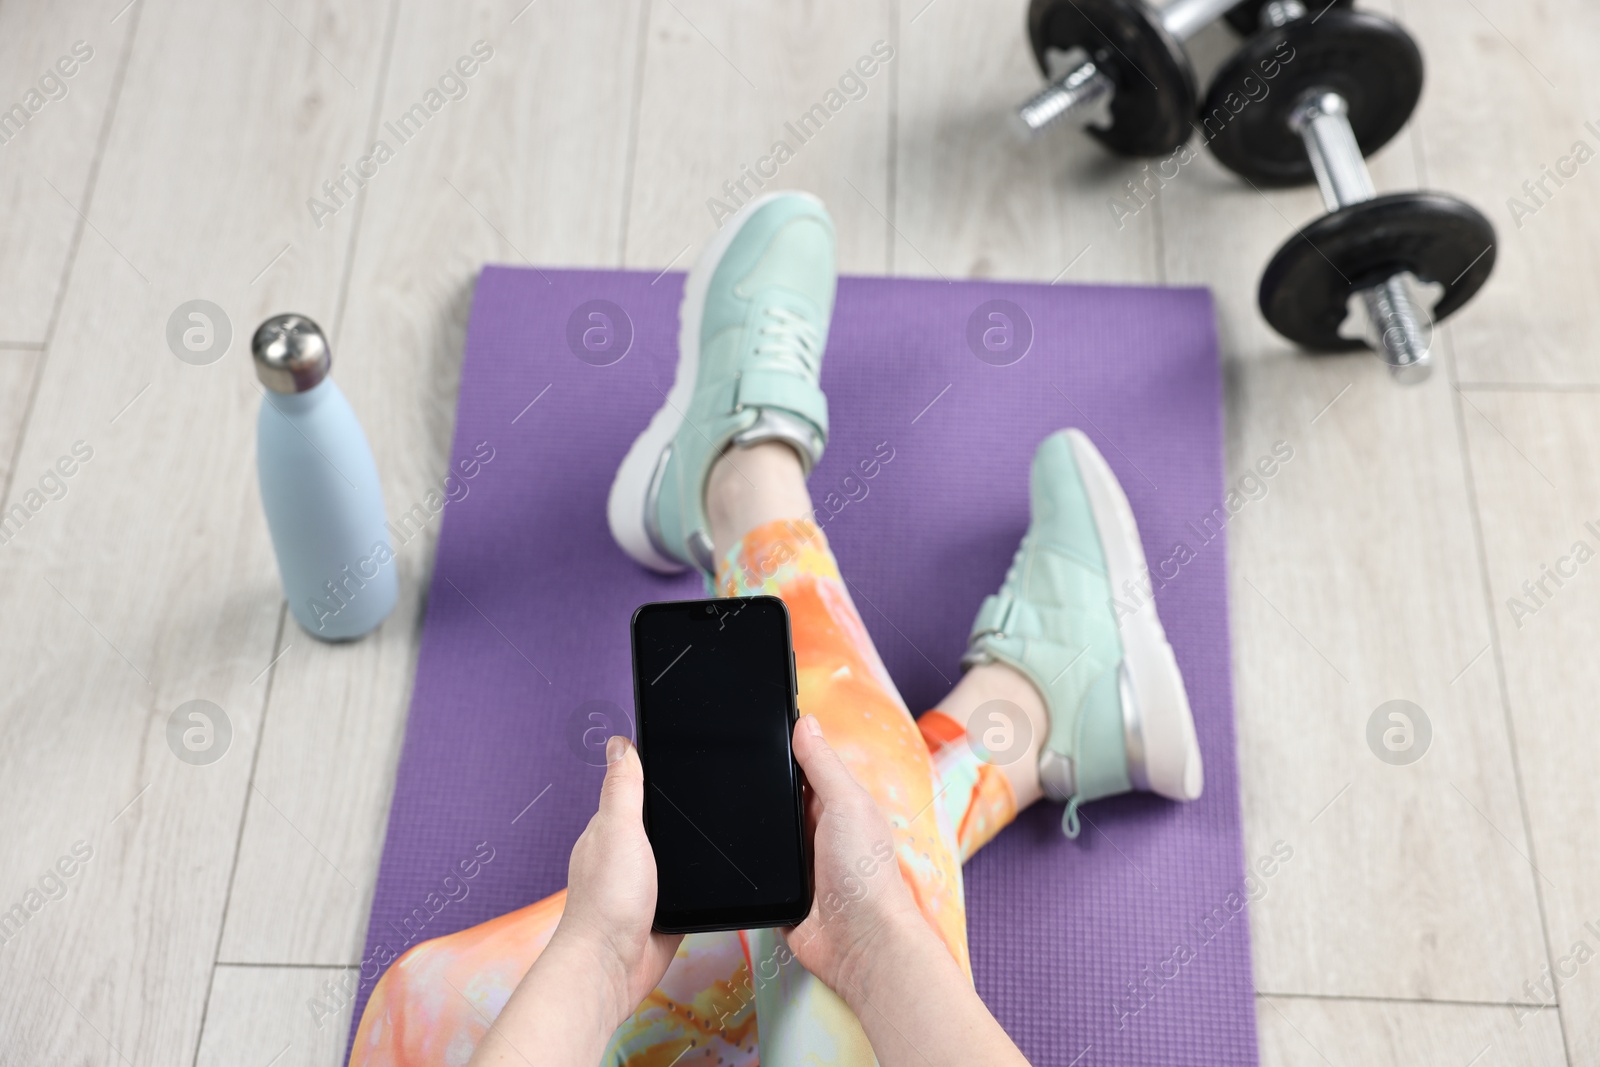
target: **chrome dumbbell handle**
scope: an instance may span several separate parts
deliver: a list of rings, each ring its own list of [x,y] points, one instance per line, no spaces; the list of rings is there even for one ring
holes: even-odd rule
[[[1299,0],[1270,0],[1262,6],[1260,17],[1262,25],[1273,28],[1277,28],[1304,17],[1308,14],[1306,6]]]
[[[1016,115],[1021,131],[1029,137],[1070,115],[1087,116],[1097,113],[1102,103],[1108,104],[1115,94],[1115,85],[1109,76],[1090,58],[1082,61],[1053,80],[1017,109]],[[1218,18],[1235,4],[1238,0],[1174,0],[1160,10],[1160,20],[1166,31],[1179,41],[1187,40],[1203,27]],[[1285,4],[1304,9],[1297,0],[1272,0],[1276,4]]]
[[[1304,142],[1328,212],[1374,199],[1376,191],[1353,130],[1348,120],[1348,104],[1336,92],[1321,92],[1308,97],[1295,111],[1290,123]],[[1430,352],[1431,335],[1407,275],[1398,274],[1359,292],[1368,318],[1369,343],[1390,366],[1396,378],[1412,383],[1426,378],[1431,370]]]
[[[1087,115],[1095,113],[1103,101],[1108,104],[1115,92],[1114,85],[1092,60],[1086,60],[1047,85],[1017,109],[1016,115],[1022,132],[1028,136],[1037,134],[1051,124],[1069,114]]]
[[[1295,110],[1290,123],[1303,140],[1328,211],[1333,212],[1341,207],[1374,199],[1376,192],[1349,120],[1347,102],[1335,92],[1325,92],[1309,97]]]
[[[1186,41],[1207,25],[1215,21],[1233,7],[1237,0],[1173,0],[1161,8],[1160,18],[1164,28],[1180,41]]]

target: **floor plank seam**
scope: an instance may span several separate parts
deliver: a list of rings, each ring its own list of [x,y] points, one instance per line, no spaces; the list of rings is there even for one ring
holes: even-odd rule
[[[648,34],[653,7],[651,0],[640,0],[636,5],[636,15],[640,24],[636,42],[635,73],[624,163],[623,186],[621,192],[621,216],[618,240],[618,265],[625,268],[627,264],[627,241],[632,215],[631,209],[635,181],[637,148],[648,59]]]
[[[894,259],[896,232],[895,221],[899,199],[898,136],[900,93],[900,71],[902,64],[892,64],[889,74],[888,92],[887,147],[887,189],[885,249],[885,274],[892,277],[894,273]],[[903,13],[900,0],[889,0],[889,32],[897,56],[903,53],[901,30]]]
[[[255,778],[264,741],[271,696],[276,674],[274,666],[270,666],[261,705],[261,711],[236,834],[235,846],[225,891],[212,963],[207,980],[200,1018],[195,1038],[191,1067],[198,1067],[198,1058],[203,1042],[221,949],[227,926],[227,921],[242,848],[242,842],[250,808]],[[288,602],[284,601],[280,608],[280,615],[273,645],[274,652],[281,643],[288,615]]]
[[[89,169],[83,187],[83,203],[69,243],[43,341],[37,346],[41,356],[35,368],[12,447],[13,459],[20,459],[31,423],[33,412],[48,361],[49,348],[57,329],[90,212],[106,148],[118,109],[122,90],[136,40],[143,6],[133,16],[127,31],[127,38],[113,76]],[[10,499],[17,467],[15,461],[6,476],[0,504]]]
[[[377,139],[390,68],[392,61],[399,19],[399,0],[391,0],[388,25],[384,37],[383,53],[366,131],[366,143],[373,144]],[[332,322],[332,337],[335,342],[339,339],[359,245],[368,197],[364,189],[357,200]]]
[[[283,970],[352,970],[361,967],[359,962],[339,964],[245,961],[228,961],[218,960],[213,966],[221,968]]]
[[[1600,383],[1549,383],[1531,382],[1525,383],[1511,382],[1478,381],[1458,383],[1457,388],[1464,391],[1497,393],[1517,392],[1541,394],[1560,394],[1564,393],[1587,394],[1600,392]]]
[[[195,1042],[192,1067],[197,1067],[224,937],[251,803],[251,795],[262,749],[276,672],[273,668],[280,653],[288,614],[288,606],[286,600],[280,610],[280,619],[271,651],[273,655],[262,703],[260,723],[246,788],[212,964],[208,978],[202,1014]],[[374,140],[382,111],[399,19],[399,0],[391,0],[382,56],[366,130],[368,143]],[[358,249],[367,198],[363,195],[357,202],[339,288],[332,326],[334,338],[339,336]]]
[[[1559,1006],[1559,1001],[1547,1002],[1507,1000],[1501,1001],[1488,1001],[1467,999],[1318,993],[1272,991],[1256,989],[1255,995],[1260,998],[1293,999],[1361,1003],[1389,1003],[1411,1005],[1430,1005],[1497,1008],[1553,1009]]]
[[[1555,963],[1550,945],[1549,921],[1536,859],[1537,852],[1530,821],[1520,754],[1517,744],[1489,565],[1478,492],[1465,420],[1454,329],[1440,325],[1435,332],[1442,335],[1447,357],[1445,370],[1451,393],[1451,405],[1457,428],[1457,440],[1479,568],[1484,613],[1487,619],[1503,722],[1518,800],[1518,806],[1528,850],[1528,861],[1534,875],[1531,881],[1538,910],[1546,967],[1554,968]],[[1423,118],[1419,115],[1413,124],[1411,136],[1419,187],[1428,188],[1428,166]],[[1570,1067],[1572,1059],[1565,1018],[1557,998],[1555,1003],[1563,1057]],[[1396,15],[1403,21],[1406,13],[1406,0],[1395,0]]]
[[[1443,333],[1449,358],[1446,369],[1451,393],[1451,405],[1457,428],[1458,451],[1461,461],[1479,573],[1484,612],[1487,619],[1498,693],[1501,702],[1502,720],[1518,803],[1519,814],[1528,852],[1528,862],[1534,876],[1530,879],[1539,915],[1545,966],[1553,972],[1556,964],[1551,950],[1549,917],[1537,863],[1537,848],[1530,822],[1519,748],[1517,742],[1499,626],[1495,611],[1495,601],[1474,467],[1463,407],[1463,398],[1457,385],[1456,352],[1453,329],[1443,328]],[[1572,1067],[1571,1048],[1565,1017],[1558,998],[1555,1002],[1564,1060]]]

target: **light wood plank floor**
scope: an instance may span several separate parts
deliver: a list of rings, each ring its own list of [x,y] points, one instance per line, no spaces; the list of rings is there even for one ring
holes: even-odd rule
[[[1289,842],[1296,856],[1250,913],[1264,1064],[1594,1064],[1600,1056],[1600,871],[1593,637],[1600,629],[1600,569],[1570,563],[1577,542],[1600,550],[1600,373],[1592,356],[1600,285],[1600,171],[1586,163],[1515,218],[1509,202],[1581,143],[1600,151],[1600,11],[1585,0],[1381,0],[1421,40],[1430,83],[1414,123],[1372,161],[1380,189],[1428,184],[1472,199],[1501,231],[1496,278],[1440,335],[1441,372],[1418,389],[1394,387],[1371,357],[1299,357],[1259,321],[1253,292],[1266,257],[1321,205],[1314,190],[1257,193],[1201,155],[1150,206],[1119,222],[1108,205],[1140,171],[1070,131],[1024,147],[1001,124],[1005,109],[1038,85],[1022,31],[1024,0],[834,0],[728,5],[705,0],[0,0],[0,108],[38,89],[49,99],[0,149],[0,469],[7,507],[42,489],[52,498],[1,546],[0,911],[25,900],[49,867],[79,851],[65,889],[0,946],[0,1063],[335,1065],[349,1017],[312,1008],[358,959],[406,712],[437,528],[400,551],[401,604],[378,634],[349,648],[318,645],[286,618],[254,482],[254,388],[247,335],[267,313],[302,309],[331,330],[342,384],[372,437],[392,512],[426,496],[445,470],[471,285],[482,262],[682,269],[715,230],[707,204],[880,39],[896,53],[845,111],[783,167],[780,182],[824,195],[840,227],[842,269],[857,273],[1208,285],[1216,297],[1226,385],[1230,483],[1282,440],[1295,456],[1230,524],[1230,588],[1247,856]],[[315,220],[305,205],[480,40],[493,56],[356,198]],[[166,748],[167,716],[196,697],[224,707],[234,732],[227,757],[207,768],[181,764]],[[174,308],[199,297],[223,306],[234,330],[227,356],[206,367],[179,362],[163,339]],[[1423,707],[1434,735],[1423,761],[1390,767],[1367,749],[1368,717],[1393,698]],[[1191,43],[1203,72],[1224,58],[1234,39],[1215,26]],[[93,452],[60,492],[39,481],[73,447]],[[42,77],[86,49],[62,95]]]

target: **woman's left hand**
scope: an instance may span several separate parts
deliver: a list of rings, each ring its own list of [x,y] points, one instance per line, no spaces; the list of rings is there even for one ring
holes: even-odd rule
[[[475,1051],[469,1067],[525,1067],[530,1063],[597,1063],[613,1034],[661,980],[683,937],[652,931],[657,892],[657,869],[642,819],[644,780],[639,756],[625,737],[610,737],[607,747],[608,764],[598,809],[572,849],[565,909],[554,933]]]
[[[637,751],[625,737],[614,736],[607,741],[607,767],[598,809],[572,849],[569,865],[568,892],[564,913],[551,942],[579,946],[602,963],[614,995],[618,1024],[657,986],[674,957],[682,937],[652,931],[657,895],[657,867],[642,821],[644,777]]]

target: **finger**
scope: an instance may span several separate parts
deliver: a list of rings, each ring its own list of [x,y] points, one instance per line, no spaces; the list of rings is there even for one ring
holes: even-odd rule
[[[797,722],[794,734],[795,755],[814,793],[825,806],[839,803],[863,791],[846,766],[824,736],[815,716],[805,715]]]
[[[615,817],[638,821],[642,816],[643,788],[643,774],[637,751],[628,739],[619,735],[608,739],[606,751],[608,760],[605,778],[602,785],[599,809],[600,814],[608,818]]]

